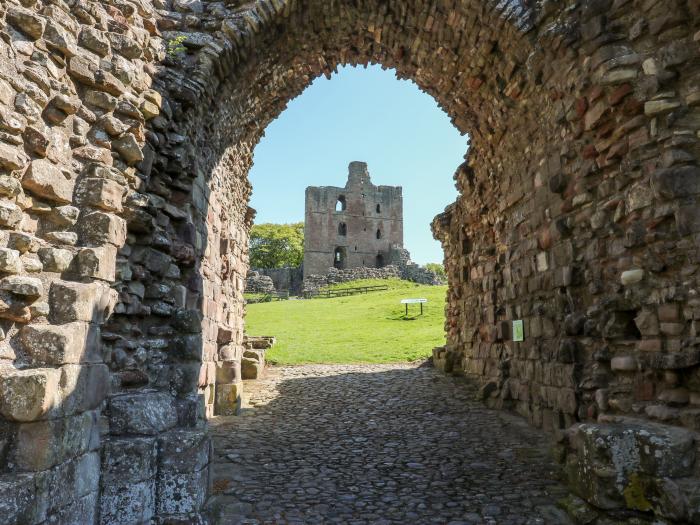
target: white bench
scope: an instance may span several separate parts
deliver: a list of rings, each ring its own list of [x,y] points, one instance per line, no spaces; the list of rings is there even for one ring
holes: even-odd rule
[[[428,302],[428,300],[424,298],[410,298],[408,299],[401,299],[400,303],[405,305],[406,310],[405,311],[405,316],[408,316],[408,304],[420,304],[420,315],[423,315],[423,304]]]

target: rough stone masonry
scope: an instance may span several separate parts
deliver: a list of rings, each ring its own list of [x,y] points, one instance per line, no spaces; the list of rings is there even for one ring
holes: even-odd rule
[[[347,182],[343,188],[330,186],[307,187],[305,193],[304,249],[303,274],[305,280],[310,276],[324,275],[331,268],[342,270],[354,268],[381,268],[389,264],[392,249],[403,248],[403,208],[402,187],[377,185],[372,183],[366,162],[350,162]]]
[[[448,345],[435,356],[442,367],[483,381],[482,397],[493,406],[513,408],[558,436],[560,456],[578,493],[593,505],[614,513],[638,512],[684,523],[700,523],[698,436],[700,409],[699,285],[700,245],[700,6],[696,0],[334,0],[4,0],[0,5],[0,310],[3,340],[0,349],[0,514],[7,523],[89,523],[198,522],[208,491],[210,449],[205,419],[233,409],[239,396],[244,317],[242,291],[247,268],[247,236],[253,214],[247,205],[252,151],[268,123],[319,74],[330,75],[338,65],[379,63],[431,94],[471,142],[468,158],[455,174],[460,196],[433,224],[443,244],[450,282],[447,312]],[[511,342],[511,321],[524,320],[524,342]]]

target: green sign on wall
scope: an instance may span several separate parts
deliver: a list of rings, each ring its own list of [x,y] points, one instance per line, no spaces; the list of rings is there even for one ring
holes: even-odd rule
[[[524,340],[524,333],[523,320],[514,320],[512,323],[513,342],[520,342]]]

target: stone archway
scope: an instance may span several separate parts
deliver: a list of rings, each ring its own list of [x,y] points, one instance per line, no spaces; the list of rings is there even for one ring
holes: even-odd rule
[[[570,427],[569,470],[585,469],[587,436],[605,433],[612,449],[624,440],[625,415],[698,429],[698,371],[696,281],[698,216],[698,11],[693,1],[595,0],[560,7],[548,2],[260,0],[250,3],[186,0],[64,4],[24,1],[3,3],[0,73],[3,252],[2,311],[7,338],[2,350],[0,478],[9,514],[34,523],[78,512],[89,521],[112,523],[197,515],[205,498],[209,444],[202,429],[208,416],[237,404],[243,331],[243,285],[247,264],[247,234],[255,212],[247,207],[252,150],[269,122],[316,77],[342,64],[381,63],[430,93],[472,141],[468,159],[454,176],[461,196],[432,225],[444,246],[449,277],[447,344],[435,361],[484,381],[483,396],[490,405],[515,408],[534,424],[558,431]],[[675,509],[651,495],[627,501],[623,490],[641,475],[656,495],[660,476],[687,479],[697,469],[693,460],[679,471],[644,462],[617,473],[617,496],[601,498],[596,480],[577,488],[582,495],[603,508],[630,507],[690,520],[690,505]],[[663,452],[691,451],[693,434],[679,430],[682,436],[664,441]],[[509,327],[512,320],[524,320],[525,342],[512,343]],[[572,426],[601,416],[610,425]],[[661,435],[671,430],[646,426]]]

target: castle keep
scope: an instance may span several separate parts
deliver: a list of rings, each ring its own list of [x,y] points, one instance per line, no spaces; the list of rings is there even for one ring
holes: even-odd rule
[[[304,276],[325,274],[331,266],[340,269],[359,267],[382,267],[388,263],[392,246],[403,247],[403,210],[402,187],[372,185],[366,162],[350,162],[347,182],[344,188],[327,186],[307,188],[305,200],[305,233]]]

